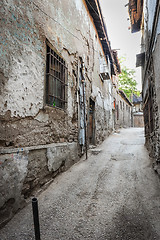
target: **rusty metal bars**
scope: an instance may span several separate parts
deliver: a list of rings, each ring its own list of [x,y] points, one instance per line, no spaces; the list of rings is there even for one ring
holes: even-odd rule
[[[56,107],[63,109],[65,109],[65,105],[66,101],[65,96],[65,87],[67,86],[66,81],[67,79],[68,69],[66,65],[66,62],[53,50],[47,45],[47,58],[46,77],[46,101],[49,106]]]

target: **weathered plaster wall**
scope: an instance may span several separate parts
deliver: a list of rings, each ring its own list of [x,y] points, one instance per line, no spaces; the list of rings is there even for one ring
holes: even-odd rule
[[[143,128],[144,126],[144,119],[143,114],[134,113],[133,116],[133,127],[139,127]]]
[[[131,113],[132,109],[130,105],[119,95],[119,118],[117,122],[119,128],[120,127],[131,127]]]
[[[106,82],[108,81],[100,83],[102,84],[102,92],[97,86],[96,88],[93,84],[93,91],[91,95],[93,99],[96,99],[95,110],[95,116],[96,134],[96,140],[95,138],[96,143],[100,143],[101,142],[105,139],[106,135],[110,133],[112,130],[112,114],[111,116],[112,108],[111,87],[111,81]],[[107,90],[106,91],[107,95],[105,93],[103,96],[103,89]]]
[[[126,103],[124,105],[124,126],[127,127],[131,127],[131,106]]]
[[[86,96],[86,106],[89,107],[89,98],[91,97],[95,100],[96,130],[96,142],[102,141],[112,128],[110,115],[111,109],[110,103],[111,99],[109,92],[111,87],[110,83],[102,82],[99,76],[99,57],[103,52],[95,28],[82,0],[60,1],[53,1],[49,0],[43,1],[2,0],[0,4],[1,18],[0,53],[1,57],[0,68],[0,144],[2,152],[0,168],[1,168],[1,187],[2,197],[0,201],[0,207],[3,214],[2,222],[6,221],[21,205],[25,197],[27,197],[35,187],[39,187],[47,181],[59,171],[67,168],[78,159],[78,110],[79,88],[78,82],[79,76],[78,67],[80,63],[80,59],[84,62],[85,68]],[[68,66],[68,73],[67,102],[65,111],[63,110],[46,106],[45,101],[45,82],[46,60],[46,39],[48,39],[53,46],[62,56],[65,60]],[[62,144],[59,149],[58,145],[49,147],[48,144]],[[60,148],[62,150],[62,154],[58,152]]]
[[[1,150],[0,163],[0,217],[0,226],[6,223],[6,222],[19,208],[23,207],[25,203],[25,199],[30,195],[33,189],[37,188],[41,188],[45,183],[49,181],[58,174],[58,173],[67,169],[76,162],[78,161],[78,156],[77,143],[57,143],[59,144],[40,145],[42,146],[32,147],[5,149]]]
[[[88,94],[91,95],[94,85],[97,90],[93,92],[93,97],[99,99],[99,90],[102,94],[102,102],[109,97],[106,94],[106,84],[101,82],[99,76],[99,56],[102,52],[97,35],[90,18],[82,1],[80,0],[76,1],[64,2],[59,1],[57,2],[48,1],[44,4],[39,1],[35,1],[41,10],[29,1],[25,2],[9,1],[1,1],[2,25],[2,34],[0,40],[2,44],[1,52],[2,60],[0,67],[1,75],[1,93],[0,100],[1,120],[1,137],[0,141],[2,146],[11,146],[20,147],[59,142],[62,137],[67,142],[70,134],[75,140],[77,137],[77,125],[74,121],[77,115],[77,106],[75,102],[77,91],[77,84],[73,78],[72,73],[79,56],[82,57],[85,64],[87,76],[86,79],[88,87]],[[45,42],[46,38],[50,41],[57,50],[64,58],[68,64],[69,75],[68,80],[68,100],[66,112],[62,112],[56,109],[50,109],[45,107],[45,69],[46,47]],[[48,14],[48,16],[53,16],[57,23],[51,18],[46,16],[42,11]],[[76,8],[76,12],[71,10]],[[98,106],[100,101],[96,101]],[[99,105],[103,108],[103,103]],[[57,120],[57,114],[59,115]]]
[[[148,30],[151,31],[152,31],[154,17],[156,4],[157,0],[147,0],[147,6],[148,20],[148,24],[147,22],[148,26]]]
[[[35,27],[35,21],[33,17],[31,17],[29,12],[30,8],[30,4],[24,3],[20,3],[18,6],[16,1],[1,1],[1,19],[2,17],[1,26],[1,36],[0,40],[1,44],[1,50],[0,48],[1,58],[0,68],[1,72],[1,87],[0,104],[1,114],[4,115],[8,112],[11,117],[20,117],[33,116],[38,113],[39,109],[43,107],[43,99],[44,71],[45,68],[44,59],[45,56],[43,52],[43,40],[40,35],[39,29]],[[32,8],[31,11],[32,14]]]
[[[112,121],[111,123],[114,129],[117,129],[121,126],[119,126],[117,117],[118,117],[120,111],[121,111],[117,105],[119,105],[119,101],[118,86],[118,73],[117,76],[115,75],[112,76],[112,82],[110,95],[111,99],[112,112],[111,113],[112,117]]]

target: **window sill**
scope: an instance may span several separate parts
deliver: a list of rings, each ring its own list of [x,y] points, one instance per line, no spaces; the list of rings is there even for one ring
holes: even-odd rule
[[[50,110],[48,111],[55,110],[61,111],[65,113],[66,113],[66,109],[60,108],[55,106],[51,106],[46,104],[44,107],[44,110]]]

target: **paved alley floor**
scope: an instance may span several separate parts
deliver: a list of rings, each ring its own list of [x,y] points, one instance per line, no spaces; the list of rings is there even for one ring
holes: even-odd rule
[[[159,178],[154,171],[146,150],[144,146],[144,136],[143,129],[139,128],[132,128],[128,129],[123,129],[118,133],[113,134],[104,141],[103,144],[96,148],[87,160],[82,159],[66,172],[59,175],[49,187],[42,193],[38,196],[41,234],[41,240],[81,240],[85,239],[92,240],[160,240],[160,182]],[[0,240],[29,240],[34,239],[34,234],[31,203],[19,212],[0,232]]]

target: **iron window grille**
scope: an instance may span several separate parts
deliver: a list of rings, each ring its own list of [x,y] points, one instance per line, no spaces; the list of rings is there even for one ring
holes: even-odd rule
[[[52,48],[51,43],[50,45],[47,41],[47,50],[46,69],[46,101],[47,105],[54,107],[59,107],[57,108],[65,109],[66,99],[66,88],[67,84],[66,84],[68,76],[68,68],[67,68],[65,60],[56,53]]]

